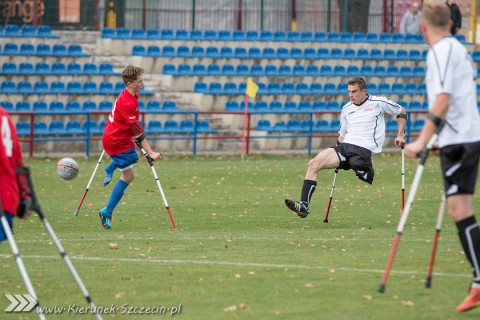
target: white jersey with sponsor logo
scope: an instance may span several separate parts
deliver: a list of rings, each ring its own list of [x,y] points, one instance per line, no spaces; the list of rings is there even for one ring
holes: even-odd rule
[[[396,103],[387,99],[386,97],[367,95],[367,99],[362,104],[358,105],[350,102],[343,106],[341,114],[339,135],[345,138],[343,142],[359,146],[370,150],[374,154],[381,152],[385,137],[385,123],[384,114],[398,115],[402,112],[402,107]]]
[[[461,43],[452,36],[448,36],[435,43],[429,51],[427,55],[427,62],[426,81],[429,109],[432,108],[438,94],[445,93],[450,94],[450,105],[447,113],[445,125],[439,135],[439,148],[449,145],[475,142],[480,140],[480,118],[477,106],[477,98],[475,76],[476,78],[476,68],[469,53]]]

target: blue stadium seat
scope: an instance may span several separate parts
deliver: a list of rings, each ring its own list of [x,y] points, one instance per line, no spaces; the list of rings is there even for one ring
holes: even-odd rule
[[[290,55],[288,49],[285,47],[279,47],[278,49],[277,47],[276,54],[277,58],[281,58],[283,59],[290,58]]]
[[[207,74],[212,76],[215,75],[221,75],[221,73],[220,66],[217,64],[209,64],[207,67]]]
[[[67,65],[67,73],[70,74],[74,75],[78,75],[82,74],[82,68],[80,64],[73,62],[72,62]]]
[[[328,32],[327,35],[327,40],[331,42],[336,42],[340,41],[340,37],[338,32]]]
[[[286,37],[287,40],[290,41],[300,41],[300,34],[298,32],[294,31],[288,31]]]
[[[35,101],[32,106],[32,111],[35,113],[42,112],[46,112],[50,111],[48,109],[47,103],[44,101]]]
[[[400,71],[400,76],[407,77],[413,77],[414,75],[411,68],[408,66],[401,66]]]
[[[343,82],[342,82],[337,85],[337,90],[339,94],[348,94],[348,87],[347,83]]]
[[[121,81],[117,82],[116,82],[114,87],[115,93],[116,94],[120,94],[125,88],[125,83]],[[143,92],[143,89],[142,90]]]
[[[98,74],[97,66],[95,64],[91,63],[85,63],[83,67],[83,73],[89,75]]]
[[[219,58],[220,56],[219,52],[217,47],[214,47],[211,46],[207,47],[205,52],[205,56],[211,58]]]
[[[244,32],[241,30],[234,30],[232,34],[232,40],[237,41],[239,41],[246,40]]]
[[[61,121],[51,121],[49,124],[48,129],[48,133],[52,135],[61,135],[65,134],[65,132],[64,123]]]
[[[192,75],[202,76],[203,75],[207,75],[207,72],[205,66],[201,64],[194,64],[192,68]]]
[[[104,128],[105,128],[107,121],[105,120],[103,120],[99,122],[99,130],[101,134],[104,132]]]
[[[266,30],[262,30],[260,33],[260,40],[265,41],[273,41],[273,35],[271,31]]]
[[[263,101],[255,101],[254,107],[254,111],[257,112],[268,112],[269,110],[267,102]]]
[[[238,93],[236,83],[232,82],[227,82],[224,84],[224,88],[223,92],[226,94],[236,94]]]
[[[386,131],[389,132],[394,131],[392,132],[397,132],[398,130],[398,124],[396,120],[392,119],[387,119],[385,123],[386,123]]]
[[[219,30],[218,33],[218,40],[227,41],[232,39],[232,38],[231,34],[229,30]]]
[[[367,93],[373,94],[377,94],[378,93],[377,86],[376,84],[371,82],[367,82],[366,85],[367,89]]]
[[[2,101],[0,102],[0,106],[2,106],[7,112],[14,111],[14,107],[12,102],[8,101]]]
[[[320,68],[320,75],[325,76],[332,76],[333,74],[332,67],[329,65],[321,65]]]
[[[66,134],[73,134],[71,135],[80,134],[84,134],[85,132],[82,128],[80,122],[73,120],[71,120],[66,123],[65,130]]]
[[[67,101],[66,105],[65,106],[65,111],[70,112],[78,112],[82,111],[80,104],[78,101]],[[97,109],[96,108],[95,104],[93,109]],[[86,103],[90,101],[88,101],[83,102]],[[85,111],[87,111],[86,109]]]
[[[417,94],[424,94],[422,95],[426,94],[426,84],[424,82],[417,84]]]
[[[115,92],[115,90],[112,83],[103,81],[99,84],[98,88],[98,92],[101,94],[114,94]]]
[[[301,128],[300,130],[304,132],[310,132],[310,130],[314,131],[315,129],[315,125],[313,121],[309,119],[305,119],[301,121]]]
[[[304,66],[302,65],[294,65],[292,71],[292,72],[294,76],[307,76],[307,74]]]
[[[246,33],[246,40],[251,41],[256,41],[260,40],[260,38],[257,31],[253,30],[247,30]]]
[[[416,111],[422,110],[422,106],[420,102],[416,100],[411,100],[408,106],[408,109],[411,111],[415,110]]]
[[[159,102],[154,100],[151,100],[147,102],[146,107],[146,111],[149,112],[156,112],[161,111],[160,103]]]
[[[239,59],[248,58],[248,54],[246,48],[240,47],[236,47],[234,50],[234,57]]]
[[[301,111],[311,112],[312,111],[312,107],[310,102],[308,101],[303,100],[299,102],[298,106],[298,110]]]
[[[118,27],[116,30],[116,38],[119,39],[129,39],[131,37],[130,34],[130,30],[128,28],[122,27]]]
[[[27,122],[19,121],[15,123],[16,127],[17,135],[22,136],[26,135],[30,135],[30,124]]]
[[[329,125],[328,121],[323,119],[320,119],[316,121],[315,126],[315,131],[320,132],[328,132],[329,130]]]
[[[327,101],[326,105],[326,109],[330,111],[339,111],[341,110],[340,106],[338,102],[333,100],[329,100],[331,101]]]
[[[408,94],[417,94],[417,88],[415,84],[415,83],[414,83],[409,82],[405,83],[405,93]]]
[[[301,131],[301,125],[299,120],[295,119],[290,119],[289,121],[288,119],[286,126],[287,124],[287,131]]]
[[[134,45],[132,48],[132,55],[135,56],[145,56],[146,54],[145,47],[140,45]]]
[[[278,74],[277,67],[274,65],[266,65],[265,68],[264,74],[267,76],[277,76]]]
[[[370,56],[368,50],[363,48],[361,48],[357,50],[357,55],[356,55],[358,59],[370,59]]]
[[[218,130],[215,130],[211,129],[209,123],[205,120],[198,120],[197,123],[197,132],[200,133],[218,133]]]
[[[281,102],[274,100],[269,103],[269,110],[272,112],[282,112],[284,111],[282,106]]]
[[[205,56],[205,52],[203,47],[198,46],[194,46],[193,48],[192,46],[191,55],[193,57],[203,57]]]
[[[253,64],[250,69],[250,74],[253,76],[260,76],[264,75],[264,72],[262,66],[258,64]]]
[[[257,121],[257,130],[260,131],[271,131],[272,128],[271,127],[270,121],[263,119],[261,119]]]
[[[179,64],[178,66],[178,70],[179,71],[175,72],[175,67],[172,65],[169,66],[173,67],[173,71],[170,73],[168,71],[167,73],[165,67],[168,65],[164,65],[163,69],[163,73],[165,74],[175,74],[181,76],[191,75],[191,72],[190,65],[186,64]]]
[[[336,88],[335,84],[334,84],[330,82],[326,82],[323,87],[324,88],[323,90],[325,94],[337,94],[338,92]]]
[[[392,36],[392,42],[395,43],[404,43],[405,41],[405,40],[402,34],[398,33],[393,33]]]
[[[262,54],[260,49],[255,47],[252,47],[248,49],[248,54],[249,58],[256,58],[258,59],[262,58]]]
[[[325,33],[326,32],[322,32],[318,31],[319,32],[315,32],[314,36],[314,40],[317,41],[321,42],[326,41],[327,37]]]
[[[344,58],[349,59],[355,59],[357,58],[355,50],[351,48],[345,48],[343,54]]]
[[[20,46],[20,54],[23,55],[35,55],[35,47],[32,45],[34,44],[26,43],[22,43]]]
[[[52,52],[51,55],[56,56],[67,56],[69,55],[67,51],[67,47],[65,45],[61,44],[54,44],[52,48]]]
[[[289,82],[283,82],[281,86],[281,90],[282,94],[296,94],[296,90],[295,89],[293,83]]]
[[[203,82],[195,82],[194,87],[194,92],[199,93],[207,93],[208,89],[207,88],[207,84]]]
[[[95,111],[97,110],[97,106],[95,102],[87,100],[82,103],[82,110],[85,111]],[[67,104],[67,111],[68,109],[68,102]]]
[[[148,123],[148,125],[146,131],[148,133],[159,133],[163,132],[163,129],[160,121],[156,120],[150,120]]]
[[[240,109],[239,105],[237,101],[232,101],[230,100],[225,103],[225,111],[240,111]]]
[[[190,55],[190,51],[189,47],[185,46],[179,46],[178,48],[177,46],[177,51],[176,55],[180,57],[189,57]]]
[[[354,32],[353,35],[353,41],[356,42],[366,42],[367,40],[366,35],[362,32]]]
[[[97,122],[91,120],[89,121],[86,120],[82,122],[82,128],[84,132],[90,134],[90,135],[94,134],[101,134],[101,133],[97,124]]]
[[[189,36],[187,30],[183,29],[177,29],[175,33],[175,37],[174,38],[178,40],[185,40],[189,39]],[[200,31],[200,35],[201,37],[201,33]],[[172,33],[173,35],[173,30]],[[162,36],[163,38],[163,33]]]
[[[262,55],[264,59],[271,59],[276,58],[276,54],[274,49],[270,47],[265,47],[262,51]]]
[[[361,75],[364,76],[374,76],[375,74],[373,70],[372,66],[368,65],[362,65],[360,71]]]
[[[177,104],[173,101],[165,100],[162,103],[162,110],[165,111],[173,111],[177,110],[176,105]]]
[[[71,81],[67,83],[66,89],[66,93],[71,94],[80,94],[84,92],[80,83],[75,81]],[[53,93],[53,88],[51,90]],[[53,87],[53,83],[52,81],[52,85]]]
[[[145,32],[145,38],[149,40],[159,40],[161,39],[160,34],[158,30],[159,29],[151,28],[147,28]]]
[[[4,45],[3,54],[6,55],[16,55],[20,54],[20,52],[17,44],[13,43],[5,43]]]
[[[78,44],[71,44],[69,45],[68,46],[68,55],[73,56],[89,56],[89,54],[83,53],[82,47]]]
[[[192,133],[194,132],[194,128],[193,121],[191,120],[181,120],[179,124],[179,132],[184,133]]]
[[[329,127],[329,131],[336,132],[340,129],[340,120],[336,119],[332,119],[334,120],[331,120]]]
[[[60,37],[59,35],[54,35],[53,36],[51,27],[48,25],[41,25],[37,27],[37,37],[57,38],[61,38]]]
[[[48,132],[48,128],[46,122],[40,121],[35,121],[34,124],[34,135],[46,135],[50,132]]]
[[[34,92],[32,84],[30,81],[19,81],[17,84],[17,93],[24,94],[33,94]]]
[[[306,59],[315,59],[317,56],[316,52],[314,48],[305,48],[303,53],[303,57]]]
[[[48,64],[43,62],[37,62],[35,65],[35,73],[38,75],[46,75],[51,74],[51,72]]]
[[[380,82],[378,85],[378,92],[383,95],[387,95],[393,93],[400,94],[400,92],[398,92],[393,89],[391,89],[389,84],[385,82]],[[396,85],[398,84],[393,84]],[[403,90],[403,87],[402,88]]]
[[[284,104],[284,112],[298,112],[297,105],[294,101],[286,101]]]
[[[51,101],[49,105],[49,111],[52,112],[56,113],[60,112],[64,112],[65,110],[65,108],[63,102],[59,101]]]
[[[409,33],[405,34],[404,42],[407,43],[416,43],[418,42],[416,36],[417,35],[411,34],[407,34]]]
[[[384,66],[380,65],[376,65],[373,71],[375,75],[375,76],[379,77],[383,77],[387,76],[386,68]]]
[[[15,88],[15,83],[11,81],[5,80],[0,82],[0,89],[3,94],[8,93],[16,93],[17,91],[16,86]]]
[[[313,36],[312,32],[306,31],[302,31],[300,35],[300,40],[302,41],[309,42],[313,41]]]
[[[361,74],[360,69],[355,65],[350,65],[347,67],[346,74],[349,77],[360,76]]]
[[[392,88],[391,90],[393,94],[403,94],[408,93],[405,87],[405,90],[404,87],[402,83],[394,83],[392,84]]]
[[[392,42],[392,38],[390,34],[386,33],[381,33],[379,36],[379,42],[388,42],[386,43]]]
[[[190,31],[190,40],[201,40],[203,37],[202,32],[201,30],[193,29],[191,30]]]
[[[409,51],[408,56],[410,60],[422,60],[422,57],[420,51],[415,49],[413,49]]]
[[[312,82],[310,85],[310,86],[309,90],[311,94],[322,94],[324,93],[321,84],[316,82]]]
[[[325,102],[321,101],[314,101],[312,105],[313,112],[314,111],[326,111],[326,107]]]
[[[340,41],[343,42],[352,42],[353,40],[353,36],[351,32],[341,32],[340,35]]]
[[[379,40],[378,35],[376,33],[368,32],[367,31],[366,37],[366,41],[369,42],[378,42]]]
[[[67,70],[65,65],[64,63],[54,62],[51,66],[51,70],[52,74],[59,75],[63,75],[67,74]]]
[[[314,77],[316,76],[320,76],[320,73],[318,67],[316,65],[310,64],[312,65],[308,65],[306,71],[306,75]]]
[[[396,59],[395,52],[393,49],[385,49],[383,53],[383,59],[394,60]]]
[[[455,34],[455,38],[462,43],[466,43],[466,39],[465,35],[461,34]]]
[[[50,90],[47,83],[44,81],[36,81],[33,88],[35,93],[38,94],[46,94],[50,92]]]
[[[376,60],[380,60],[383,59],[383,55],[381,50],[375,48],[370,50],[370,59]]]
[[[101,75],[114,75],[116,74],[113,69],[113,65],[109,63],[101,63],[98,69],[100,70],[97,72]]]
[[[12,74],[16,74],[18,73],[17,69],[17,65],[15,63],[9,62],[3,62],[2,67],[1,75],[2,74],[8,75]]]
[[[342,50],[339,48],[333,48],[330,50],[330,54],[331,58],[337,59],[341,59],[344,58]]]
[[[310,91],[307,84],[302,82],[298,82],[295,86],[295,90],[296,94],[300,94],[301,95],[306,94],[310,94]]]
[[[15,111],[20,112],[31,112],[32,110],[29,102],[25,101],[17,101],[15,105]]]
[[[162,29],[158,35],[158,37],[164,40],[170,40],[174,38],[174,35],[173,30],[169,29]],[[153,37],[157,38],[157,34],[151,31],[150,34],[147,33],[148,38]]]
[[[335,65],[333,71],[333,75],[336,76],[346,76],[346,74],[347,74],[344,66],[342,65]]]
[[[6,38],[7,37],[21,37],[21,34],[20,29],[18,25],[8,24],[10,25],[6,25],[4,30]]]
[[[220,50],[220,56],[223,58],[230,58],[234,57],[233,49],[230,47],[221,47]]]
[[[98,103],[98,110],[101,111],[111,111],[113,107],[113,103],[112,102],[107,100],[103,100]]]
[[[294,59],[302,59],[304,58],[303,53],[301,48],[292,47],[290,51],[290,57]]]
[[[116,37],[114,29],[109,27],[103,27],[101,31],[101,37],[104,38],[114,38]]]
[[[279,83],[275,82],[270,82],[269,84],[268,82],[267,88],[268,94],[281,94],[283,93],[280,87]]]
[[[175,49],[174,47],[169,45],[165,45],[162,49],[162,53],[161,55],[165,57],[172,57],[176,56]],[[149,49],[148,51],[149,55],[152,55]]]
[[[421,131],[425,123],[425,120],[423,119],[415,119],[413,122],[413,124],[411,130],[416,131]]]
[[[222,94],[223,92],[222,86],[221,83],[217,82],[211,82],[208,87],[208,92],[206,93],[213,94]]]
[[[134,39],[144,39],[146,38],[145,33],[145,31],[141,28],[132,28],[131,33],[131,38]]]
[[[41,56],[48,56],[52,55],[52,53],[50,45],[42,43],[40,44],[38,44],[36,48],[36,55]]]
[[[394,65],[389,65],[387,68],[386,73],[387,71],[387,76],[392,77],[396,77],[400,76],[400,73],[398,67]]]
[[[396,52],[396,59],[399,60],[408,60],[410,59],[407,51],[403,49],[398,49]]]
[[[176,121],[172,120],[166,120],[164,123],[164,132],[169,133],[175,133],[179,132],[178,124]]]

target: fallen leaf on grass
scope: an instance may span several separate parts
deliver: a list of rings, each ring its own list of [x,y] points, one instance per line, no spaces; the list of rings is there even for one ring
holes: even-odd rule
[[[372,300],[372,296],[370,295],[364,295],[363,298],[365,300]]]
[[[117,299],[121,298],[124,294],[125,296],[125,292],[120,292],[116,294],[115,297]]]
[[[224,312],[233,311],[237,310],[237,306],[236,305],[232,305],[232,306],[227,307],[222,310],[226,311]]]
[[[110,249],[117,249],[119,248],[119,244],[115,243],[110,243],[109,246]]]
[[[304,287],[309,288],[314,288],[314,285],[309,283],[308,283],[304,285],[306,286]]]
[[[408,306],[406,307],[414,306],[414,303],[411,301],[404,301],[406,300],[402,301],[403,306]]]

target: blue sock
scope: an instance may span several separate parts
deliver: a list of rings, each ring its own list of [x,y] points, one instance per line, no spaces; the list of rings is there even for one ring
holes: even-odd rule
[[[111,162],[111,164],[105,168],[106,173],[106,177],[104,180],[104,186],[107,186],[110,182],[113,176],[114,171],[117,167],[118,166],[114,163],[116,162]]]
[[[123,197],[125,189],[128,187],[128,184],[124,181],[120,179],[116,184],[114,188],[113,189],[111,196],[107,205],[107,212],[112,215],[115,208],[122,197]]]

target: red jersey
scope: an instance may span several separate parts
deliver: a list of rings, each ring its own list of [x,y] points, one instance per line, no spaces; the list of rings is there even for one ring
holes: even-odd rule
[[[139,121],[138,94],[132,96],[125,88],[120,94],[115,102],[105,127],[102,142],[103,140],[103,146],[107,154],[112,155],[116,155],[129,150],[135,147],[133,140],[133,135],[130,124],[134,123]]]
[[[21,150],[15,126],[6,111],[0,106],[0,130],[1,134],[0,145],[0,193],[3,210],[9,212],[15,216],[16,216],[20,198],[20,192],[15,169],[17,165],[23,166],[23,162]]]

